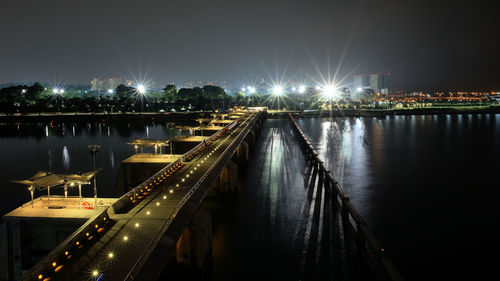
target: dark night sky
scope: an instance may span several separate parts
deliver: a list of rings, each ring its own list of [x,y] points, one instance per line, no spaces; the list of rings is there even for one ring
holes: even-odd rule
[[[337,81],[346,76],[346,83],[352,82],[351,73],[391,72],[394,87],[408,90],[421,89],[460,89],[481,90],[500,89],[500,58],[499,54],[500,28],[493,2],[477,1],[411,1],[397,0],[375,1],[362,0],[318,1],[311,0],[265,1],[198,1],[186,0],[178,1],[124,0],[118,1],[84,0],[2,0],[0,4],[0,83],[18,81],[49,81],[69,83],[88,83],[92,77],[123,76],[127,78],[140,77],[152,78],[158,82],[194,80],[227,80],[237,85],[264,77],[267,81],[271,79],[299,80],[311,78],[319,80],[319,73],[327,76],[329,68],[332,76],[340,64]]]

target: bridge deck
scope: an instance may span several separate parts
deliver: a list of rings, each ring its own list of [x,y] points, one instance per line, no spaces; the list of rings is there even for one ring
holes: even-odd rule
[[[225,153],[234,153],[234,151],[225,151],[255,114],[251,114],[240,121],[234,129],[227,132],[204,149],[195,158],[188,162],[154,189],[151,193],[126,213],[120,214],[111,214],[104,230],[104,235],[97,236],[96,241],[80,241],[82,248],[73,253],[69,253],[72,257],[69,261],[59,262],[63,267],[53,275],[51,280],[62,280],[70,278],[76,280],[125,280],[137,263],[149,248],[151,242],[160,233],[165,231],[164,227],[182,198],[192,189],[205,174],[210,167]],[[113,257],[108,257],[111,252]],[[42,275],[41,280],[46,278]]]

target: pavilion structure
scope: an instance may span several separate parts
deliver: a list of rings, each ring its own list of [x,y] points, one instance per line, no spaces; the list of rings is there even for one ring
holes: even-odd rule
[[[78,186],[79,190],[79,195],[80,201],[82,201],[81,186],[86,184],[90,184],[90,180],[96,175],[99,170],[96,170],[83,173],[67,174],[60,174],[42,170],[36,173],[31,177],[27,179],[23,180],[13,180],[13,182],[21,184],[27,186],[30,193],[31,197],[32,208],[34,208],[34,190],[47,190],[47,196],[49,208],[50,208],[50,189],[56,187],[63,186],[64,188],[65,207],[67,207],[68,187]],[[97,194],[94,194],[95,199]]]

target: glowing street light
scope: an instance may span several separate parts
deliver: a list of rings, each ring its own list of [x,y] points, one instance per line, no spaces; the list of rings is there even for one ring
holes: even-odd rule
[[[363,89],[360,87],[358,87],[357,90],[357,92],[361,92]]]
[[[256,92],[256,89],[253,87],[249,87],[249,92],[252,94]]]
[[[137,87],[137,89],[138,93],[143,94],[144,94],[146,93],[146,89],[145,85],[139,84]]]
[[[55,88],[51,91],[55,94],[59,93],[59,89],[57,88]]]
[[[320,90],[321,88],[319,85],[315,87],[316,90]]]
[[[245,86],[244,88],[243,86],[241,89],[242,92],[245,92],[246,90]]]
[[[274,94],[278,96],[279,96],[283,93],[283,89],[280,85],[276,85],[275,87],[274,85],[273,92]]]
[[[292,87],[292,91],[295,92],[296,92],[297,88],[296,90],[296,87]]]
[[[114,93],[113,92],[113,90],[112,89],[108,89],[107,93],[108,92],[110,94]]]
[[[300,94],[304,93],[306,88],[304,85],[300,85],[302,86],[299,86],[298,91]]]
[[[323,95],[327,96],[325,97],[331,98],[335,95],[336,89],[333,85],[325,85],[323,88]]]

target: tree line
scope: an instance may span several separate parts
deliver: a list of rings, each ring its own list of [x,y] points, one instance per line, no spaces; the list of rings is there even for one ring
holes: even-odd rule
[[[226,93],[224,89],[218,86],[208,85],[201,87],[177,89],[176,85],[168,85],[160,91],[151,90],[141,94],[136,88],[124,85],[120,85],[111,93],[86,92],[80,87],[69,87],[62,92],[50,87],[45,87],[37,82],[30,86],[20,85],[7,87],[0,89],[0,112],[9,114],[18,113],[65,112],[160,112],[204,110],[223,110],[235,105],[254,106],[266,106],[270,108],[286,107],[295,109],[312,108],[317,104],[317,92],[310,88],[302,95],[282,96],[278,97],[263,91],[252,94],[237,93],[232,95]]]

